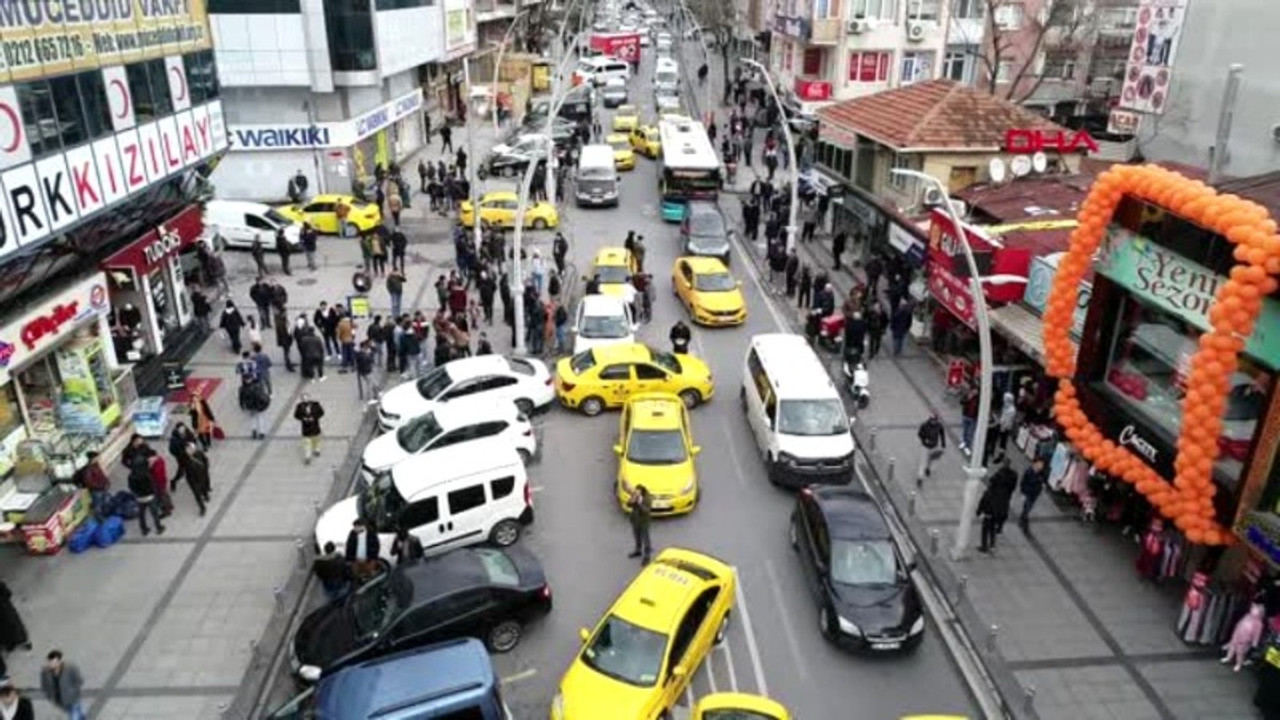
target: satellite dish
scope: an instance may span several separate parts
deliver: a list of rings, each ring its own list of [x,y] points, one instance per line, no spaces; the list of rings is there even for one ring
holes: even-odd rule
[[[1044,173],[1047,168],[1047,157],[1044,152],[1036,152],[1031,157],[1032,167],[1036,173]]]
[[[989,163],[988,167],[990,180],[993,184],[999,184],[1003,183],[1007,176],[1007,169],[1003,160],[999,158],[992,158]]]
[[[1020,155],[1013,158],[1010,164],[1011,171],[1014,177],[1019,178],[1024,177],[1030,173],[1032,169],[1032,162],[1026,155]]]

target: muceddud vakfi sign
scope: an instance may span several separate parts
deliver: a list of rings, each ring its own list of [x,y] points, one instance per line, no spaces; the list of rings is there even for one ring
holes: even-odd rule
[[[420,88],[345,122],[333,123],[262,125],[235,125],[228,128],[232,151],[260,151],[303,150],[327,148],[346,148],[392,125],[396,122],[419,111],[423,105],[423,94]]]
[[[1099,255],[1096,268],[1099,273],[1125,287],[1145,301],[1180,318],[1203,331],[1210,330],[1209,311],[1219,288],[1226,278],[1143,237],[1113,225]],[[1263,300],[1262,308],[1253,333],[1246,342],[1244,353],[1272,369],[1280,369],[1280,303],[1269,297]]]

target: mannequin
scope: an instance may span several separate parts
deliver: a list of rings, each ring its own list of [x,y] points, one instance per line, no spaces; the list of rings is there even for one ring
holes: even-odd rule
[[[1180,615],[1177,628],[1179,636],[1187,643],[1196,643],[1204,618],[1205,594],[1209,579],[1208,575],[1202,572],[1197,572],[1192,577],[1191,584],[1184,599],[1184,606]]]
[[[1159,561],[1163,547],[1162,535],[1164,528],[1163,520],[1159,518],[1153,518],[1147,532],[1143,537],[1140,554],[1136,562],[1136,568],[1139,575],[1144,578],[1151,579],[1157,575],[1159,567]]]
[[[1233,671],[1237,673],[1246,662],[1248,654],[1258,645],[1262,637],[1263,625],[1264,606],[1255,602],[1250,608],[1249,612],[1237,622],[1229,641],[1223,648],[1226,652],[1221,661],[1222,665],[1234,661]]]

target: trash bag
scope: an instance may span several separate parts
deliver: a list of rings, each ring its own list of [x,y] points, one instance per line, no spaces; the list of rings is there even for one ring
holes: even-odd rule
[[[67,547],[70,552],[77,554],[84,552],[92,546],[94,537],[99,528],[99,523],[91,517],[85,520],[71,535],[67,542]]]
[[[98,547],[105,548],[113,545],[120,540],[124,533],[124,522],[122,518],[118,516],[112,516],[100,523],[93,537],[93,544]]]
[[[136,497],[130,492],[123,490],[116,493],[110,502],[111,510],[110,515],[118,516],[126,520],[136,519],[138,517],[140,510]]]

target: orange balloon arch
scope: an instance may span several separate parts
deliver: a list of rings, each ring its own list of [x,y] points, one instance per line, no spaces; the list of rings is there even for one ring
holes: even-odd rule
[[[1115,166],[1100,175],[1081,207],[1066,255],[1062,259],[1042,318],[1047,372],[1059,380],[1053,410],[1067,437],[1082,454],[1101,469],[1132,484],[1194,544],[1231,545],[1235,537],[1217,522],[1213,499],[1217,489],[1212,480],[1213,464],[1219,453],[1218,440],[1231,377],[1238,367],[1239,355],[1253,331],[1264,298],[1277,289],[1280,270],[1280,234],[1265,207],[1232,195],[1221,195],[1207,185],[1157,166]],[[1235,266],[1217,292],[1209,314],[1211,329],[1201,335],[1186,383],[1172,486],[1141,458],[1107,438],[1087,418],[1079,402],[1073,382],[1076,351],[1069,337],[1081,282],[1123,196],[1129,195],[1148,201],[1224,237],[1234,245]]]

